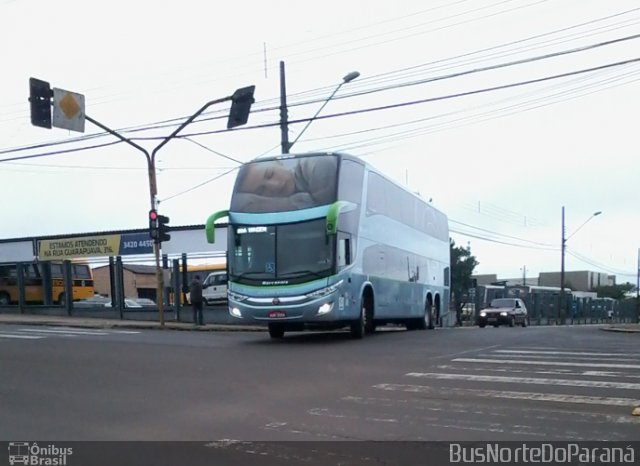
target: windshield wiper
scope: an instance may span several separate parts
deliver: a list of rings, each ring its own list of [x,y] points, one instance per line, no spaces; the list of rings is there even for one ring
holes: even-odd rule
[[[247,278],[253,275],[260,275],[264,274],[264,272],[256,271],[249,271],[238,274],[230,274],[230,278],[239,279]],[[263,278],[265,277],[260,277]]]
[[[278,274],[278,278],[294,278],[301,277],[307,275],[312,275],[319,278],[325,278],[331,270],[330,268],[318,271],[307,270],[303,270],[282,274]]]

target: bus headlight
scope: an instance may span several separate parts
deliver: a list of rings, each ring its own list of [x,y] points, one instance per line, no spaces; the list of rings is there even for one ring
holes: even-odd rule
[[[501,316],[505,317],[509,314],[508,313],[504,311],[500,313]]]
[[[479,313],[480,317],[486,317],[486,312],[483,311]]]
[[[333,293],[338,290],[343,283],[343,280],[340,280],[340,281],[330,286],[307,294],[306,296],[310,298],[318,298],[329,295],[329,294]]]
[[[322,304],[319,308],[317,314],[318,316],[327,314],[332,311],[333,306],[333,302],[329,302]]]
[[[230,314],[234,317],[238,318],[242,318],[242,315],[240,310],[236,307],[230,307],[229,310]]]
[[[245,300],[249,298],[247,296],[236,293],[229,290],[228,289],[227,294],[228,298],[234,301],[239,302],[245,301]]]

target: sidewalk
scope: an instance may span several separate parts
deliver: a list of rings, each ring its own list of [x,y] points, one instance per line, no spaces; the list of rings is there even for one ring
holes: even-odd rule
[[[199,331],[225,331],[234,332],[259,331],[263,332],[267,330],[266,326],[233,325],[229,324],[206,324],[202,326],[196,326],[192,323],[187,323],[166,321],[163,328],[158,321],[145,321],[122,319],[111,319],[87,317],[59,316],[24,314],[18,314],[0,313],[0,324],[32,325],[55,326],[60,326],[80,328],[90,328],[113,329],[123,328],[132,329],[178,330]]]
[[[601,330],[608,331],[616,332],[633,333],[640,333],[640,324],[635,323],[616,323],[612,324],[606,324],[601,327]]]

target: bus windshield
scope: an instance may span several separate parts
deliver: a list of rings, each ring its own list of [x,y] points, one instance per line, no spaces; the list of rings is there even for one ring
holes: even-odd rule
[[[251,213],[292,211],[302,209],[331,204],[337,200],[337,171],[338,163],[336,155],[324,155],[312,155],[295,158],[270,159],[248,163],[242,166],[237,177],[231,201],[230,210],[234,212]]]
[[[325,230],[325,218],[300,223],[271,226],[249,226],[239,225],[233,226],[232,245],[230,249],[229,274],[232,279],[240,283],[264,283],[278,282],[278,284],[303,282],[330,275],[333,270],[334,259],[333,254],[335,237],[327,237]]]

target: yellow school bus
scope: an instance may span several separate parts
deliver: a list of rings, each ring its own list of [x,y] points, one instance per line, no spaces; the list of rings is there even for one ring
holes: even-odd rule
[[[29,304],[44,304],[44,282],[43,263],[22,263],[25,302]],[[0,306],[18,303],[19,295],[17,273],[18,268],[16,263],[5,263],[0,265]],[[88,298],[94,295],[94,281],[91,268],[86,263],[71,263],[73,300],[78,300]],[[51,301],[56,304],[64,305],[65,295],[62,263],[51,262]]]

